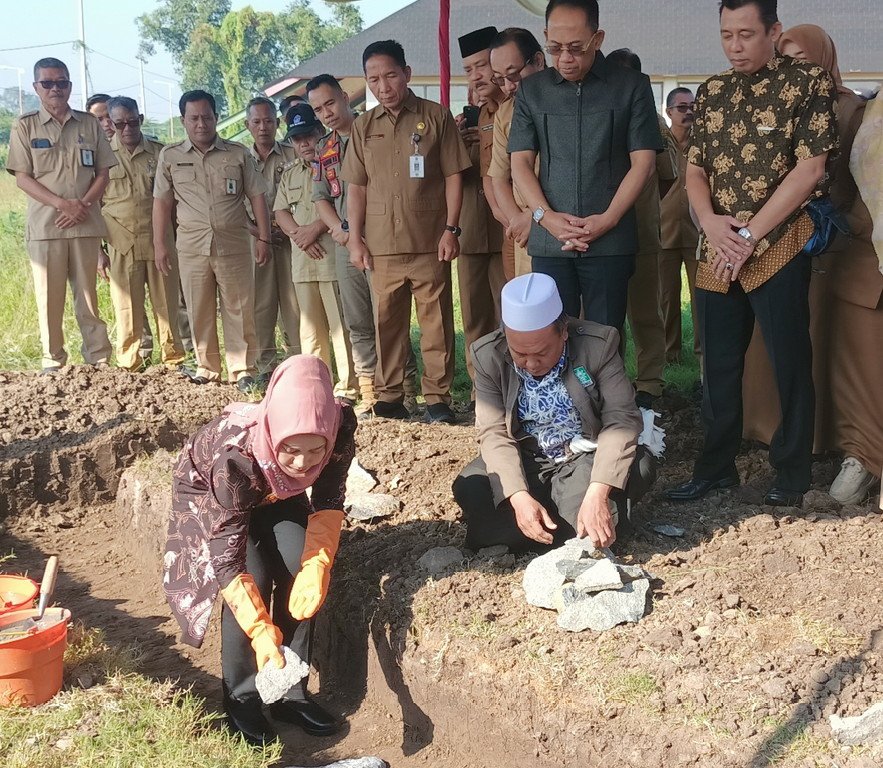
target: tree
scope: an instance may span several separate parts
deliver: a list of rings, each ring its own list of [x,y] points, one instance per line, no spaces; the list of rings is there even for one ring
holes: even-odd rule
[[[157,10],[138,19],[143,51],[153,53],[155,44],[161,44],[173,54],[184,89],[202,88],[214,93],[221,113],[240,110],[268,82],[281,76],[302,61],[316,55],[361,30],[362,22],[360,13],[353,6],[333,4],[331,21],[326,22],[311,7],[309,0],[295,0],[280,14],[256,11],[250,6],[231,12],[229,0],[203,0],[189,4],[183,0],[164,0]]]

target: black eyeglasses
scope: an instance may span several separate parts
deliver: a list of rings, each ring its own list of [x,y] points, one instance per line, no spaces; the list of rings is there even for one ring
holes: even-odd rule
[[[55,87],[61,90],[64,90],[71,86],[71,81],[68,79],[59,79],[57,80],[41,80],[36,82],[44,89],[50,90]]]
[[[533,62],[529,58],[520,69],[515,72],[500,76],[495,76],[491,78],[491,82],[499,87],[502,87],[506,81],[515,84],[519,83],[522,79],[522,71]]]
[[[683,114],[690,112],[695,112],[695,102],[690,104],[681,104],[670,107],[670,109],[674,109]]]
[[[117,131],[121,131],[128,127],[135,128],[139,127],[141,123],[140,119],[137,118],[128,120],[120,121],[113,121],[113,124]]]

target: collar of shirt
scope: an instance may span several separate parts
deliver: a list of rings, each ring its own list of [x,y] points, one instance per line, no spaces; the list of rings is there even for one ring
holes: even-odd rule
[[[608,80],[609,69],[610,65],[607,63],[606,58],[600,51],[597,51],[592,67],[581,82],[585,82],[590,77],[594,77],[605,82]],[[553,80],[556,85],[569,82],[565,80],[558,70],[551,66],[553,76]]]
[[[407,110],[414,113],[417,113],[419,108],[419,103],[418,98],[410,88],[408,90],[408,94],[403,103],[402,108],[403,110]],[[382,105],[378,105],[375,109],[378,117],[388,114],[387,110]]]
[[[45,124],[51,120],[56,120],[43,106],[41,106],[38,111],[41,124]],[[79,121],[82,119],[77,115],[76,111],[69,107],[68,110],[68,119],[73,119]]]
[[[525,370],[522,369],[512,362],[517,373],[524,383],[531,386],[540,387],[549,383],[549,381],[559,378],[565,364],[567,356],[567,346],[566,343],[564,349],[556,365],[546,374],[542,378],[537,378]]]
[[[206,153],[214,149],[224,151],[228,151],[224,141],[217,133],[215,139],[208,149]],[[188,137],[183,140],[181,147],[185,152],[194,151],[200,152],[192,143]]]
[[[784,57],[776,51],[774,55],[760,70],[754,73],[744,73],[736,72],[734,68],[729,71],[737,80],[740,79],[750,82],[756,82],[770,76],[771,72],[777,72],[785,61]]]
[[[276,139],[267,157],[268,160],[272,154],[277,154],[284,157],[281,147],[280,142]],[[252,145],[249,150],[257,163],[266,162],[266,159],[261,158],[256,149],[256,145]]]
[[[119,139],[119,133],[116,131],[110,140],[111,149],[117,152],[124,150],[126,150],[130,157],[134,157],[146,151],[147,137],[142,134],[142,138],[138,145],[130,152],[122,145]]]

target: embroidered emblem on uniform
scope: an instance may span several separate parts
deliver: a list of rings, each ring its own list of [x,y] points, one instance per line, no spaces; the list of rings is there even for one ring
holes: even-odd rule
[[[593,379],[587,371],[584,366],[580,366],[574,369],[574,373],[577,378],[583,387],[587,388],[593,385]]]
[[[320,161],[315,160],[310,163],[312,170],[312,181],[317,182],[321,181],[322,173],[322,166]]]

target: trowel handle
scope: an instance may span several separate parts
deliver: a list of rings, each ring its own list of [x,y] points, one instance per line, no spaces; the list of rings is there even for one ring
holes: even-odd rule
[[[48,560],[40,586],[40,595],[38,607],[38,620],[42,618],[51,598],[55,588],[58,569],[58,557],[53,555]]]

